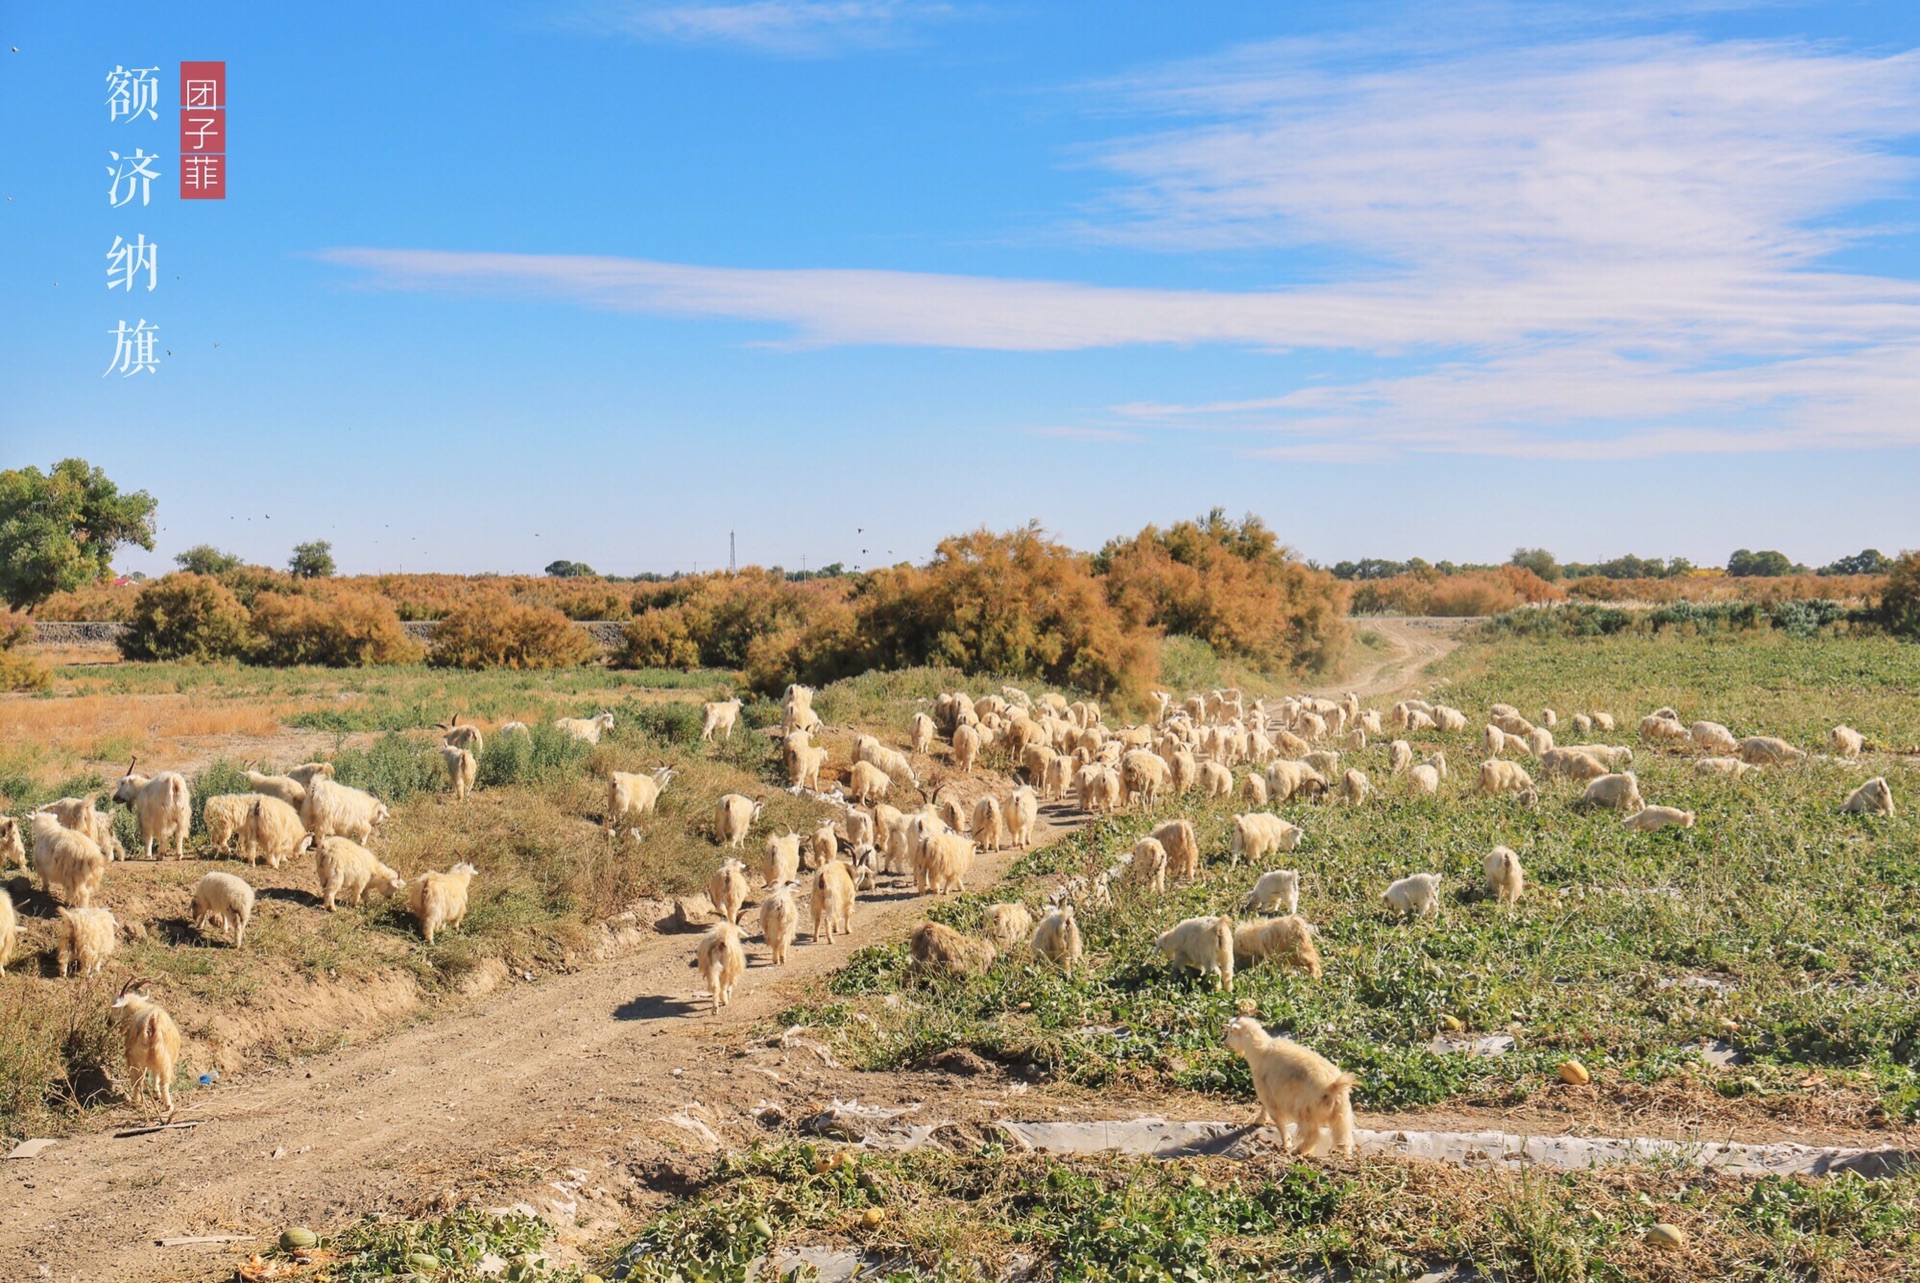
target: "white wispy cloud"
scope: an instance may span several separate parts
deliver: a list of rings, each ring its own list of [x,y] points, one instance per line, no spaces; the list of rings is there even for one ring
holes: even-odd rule
[[[1224,404],[1120,405],[1084,424],[1088,441],[1166,430],[1215,432],[1231,448],[1289,458],[1356,459],[1435,451],[1574,458],[1920,444],[1920,282],[1835,269],[1832,255],[1880,232],[1855,216],[1866,201],[1914,196],[1916,160],[1899,149],[1920,132],[1920,55],[1870,56],[1802,46],[1667,38],[1595,41],[1484,52],[1447,48],[1389,64],[1359,42],[1261,45],[1090,88],[1091,107],[1155,117],[1156,126],[1082,155],[1114,184],[1077,227],[1081,236],[1156,251],[1244,249],[1262,273],[1290,272],[1286,285],[1248,291],[1133,289],[1061,282],[849,269],[750,270],[604,258],[353,248],[322,253],[387,288],[460,289],[540,296],[616,310],[766,322],[796,344],[872,344],[1047,351],[1131,344],[1213,344],[1328,354],[1331,363],[1372,367],[1367,377],[1277,387],[1274,396]],[[1290,248],[1311,247],[1311,276]]]
[[[644,0],[609,1],[570,15],[567,24],[583,30],[667,43],[731,46],[766,54],[806,57],[895,45],[912,39],[919,26],[953,17],[956,9],[947,4],[906,0],[740,0],[734,3],[649,3]]]

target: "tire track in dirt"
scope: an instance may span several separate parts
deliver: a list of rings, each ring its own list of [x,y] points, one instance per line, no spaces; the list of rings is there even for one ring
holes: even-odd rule
[[[1333,698],[1350,691],[1365,699],[1401,690],[1416,683],[1427,667],[1450,653],[1461,644],[1463,631],[1478,621],[1466,618],[1407,617],[1364,617],[1351,620],[1357,631],[1377,633],[1393,648],[1392,653],[1370,660],[1343,681],[1305,688],[1305,693]]]

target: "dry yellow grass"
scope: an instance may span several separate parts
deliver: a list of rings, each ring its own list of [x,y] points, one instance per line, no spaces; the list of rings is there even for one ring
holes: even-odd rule
[[[106,741],[156,744],[184,737],[227,735],[266,736],[279,730],[285,717],[295,705],[292,701],[216,701],[185,695],[80,695],[59,699],[21,697],[0,700],[0,739],[27,739],[55,749],[84,753]]]

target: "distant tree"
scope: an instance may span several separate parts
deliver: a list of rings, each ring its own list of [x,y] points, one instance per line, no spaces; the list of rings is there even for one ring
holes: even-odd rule
[[[153,549],[155,500],[145,490],[123,495],[101,470],[76,457],[59,462],[47,474],[34,467],[0,472],[0,597],[20,607],[32,606],[57,592],[75,589],[110,574],[113,552],[124,543]]]
[[[1733,553],[1727,565],[1727,574],[1736,577],[1777,577],[1794,573],[1794,565],[1785,554],[1776,550],[1751,551],[1746,549],[1741,549]]]
[[[1544,580],[1556,583],[1563,575],[1554,555],[1545,548],[1522,548],[1515,549],[1508,564],[1530,570]]]
[[[1682,578],[1692,574],[1695,569],[1694,564],[1688,559],[1681,557],[1670,558],[1667,564],[1667,578]]]
[[[1656,579],[1669,577],[1671,572],[1668,563],[1658,558],[1649,559],[1630,554],[1601,562],[1579,567],[1578,573],[1583,576],[1594,576],[1612,579]]]
[[[1906,551],[1890,563],[1888,580],[1883,590],[1879,611],[1881,621],[1888,630],[1898,636],[1920,639],[1920,551]]]
[[[1368,558],[1357,561],[1344,561],[1336,563],[1331,572],[1336,578],[1347,580],[1372,580],[1389,578],[1407,571],[1409,565],[1405,563],[1373,558]]]
[[[586,563],[562,559],[549,563],[542,572],[547,576],[559,578],[592,577],[597,573]]]
[[[1893,564],[1892,560],[1875,549],[1869,548],[1851,556],[1840,558],[1819,570],[1819,574],[1825,576],[1840,575],[1884,574],[1888,572]]]
[[[237,569],[243,564],[242,559],[237,555],[226,552],[207,543],[189,548],[175,556],[174,560],[179,569],[196,574],[218,577]]]
[[[289,570],[297,578],[313,578],[332,577],[336,572],[336,564],[331,552],[331,543],[325,540],[316,540],[296,545],[289,563]]]

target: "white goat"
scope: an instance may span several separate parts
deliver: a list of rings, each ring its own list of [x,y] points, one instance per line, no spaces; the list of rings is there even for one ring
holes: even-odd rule
[[[703,706],[703,724],[701,739],[703,743],[710,741],[715,734],[719,734],[724,742],[728,743],[742,707],[742,700],[736,697],[723,701],[706,702]]]
[[[1238,1016],[1227,1026],[1226,1045],[1248,1061],[1259,1105],[1253,1126],[1271,1125],[1281,1132],[1283,1149],[1297,1148],[1304,1157],[1318,1152],[1324,1135],[1328,1149],[1352,1155],[1355,1144],[1351,1092],[1357,1080],[1320,1055],[1291,1040],[1269,1036],[1253,1016]],[[1285,1136],[1289,1123],[1295,1128],[1290,1145]]]
[[[620,821],[630,814],[646,815],[653,813],[659,797],[675,773],[673,768],[663,766],[648,774],[615,771],[610,773],[607,812],[607,827],[610,834],[616,830]]]
[[[741,849],[753,823],[757,820],[765,803],[736,793],[727,793],[716,802],[714,825],[716,840],[730,848]]]
[[[1503,845],[1495,845],[1484,861],[1484,870],[1488,892],[1503,906],[1512,906],[1521,898],[1525,887],[1525,873],[1517,853]]]
[[[316,775],[309,783],[307,795],[301,809],[301,821],[317,840],[330,836],[344,836],[363,844],[370,842],[375,830],[389,818],[388,808],[370,793]]]
[[[1396,880],[1385,891],[1383,897],[1390,908],[1400,916],[1432,917],[1437,915],[1440,901],[1439,890],[1443,875],[1432,873],[1418,873]]]
[[[181,1042],[179,1030],[167,1011],[141,991],[148,982],[142,979],[129,979],[112,1005],[111,1015],[123,1039],[123,1053],[127,1070],[133,1079],[132,1099],[136,1107],[143,1101],[149,1077],[153,1080],[166,1120],[170,1122],[175,1112],[171,1086]]]
[[[1187,918],[1155,937],[1155,945],[1172,964],[1175,970],[1192,969],[1204,976],[1211,974],[1219,977],[1221,986],[1226,992],[1232,992],[1235,966],[1234,951],[1234,923],[1224,915]]]
[[[362,905],[369,888],[387,896],[405,890],[406,882],[397,872],[384,864],[370,851],[352,840],[342,837],[326,837],[316,841],[316,873],[324,908],[329,912],[335,911],[338,897],[345,895],[350,905]]]
[[[556,718],[554,724],[564,735],[587,744],[598,745],[604,733],[612,730],[614,726],[614,715],[610,712],[603,712],[591,718]]]
[[[175,844],[175,859],[184,859],[186,839],[192,820],[190,790],[185,778],[176,772],[163,772],[151,777],[134,774],[135,757],[112,793],[113,800],[128,806],[137,819],[141,835],[147,841],[147,859],[155,859],[156,844],[162,847],[170,840]]]
[[[57,948],[59,974],[64,978],[73,973],[83,977],[98,974],[115,949],[117,941],[117,922],[107,908],[71,908],[60,905],[56,910],[60,920]]]
[[[195,885],[192,892],[190,922],[196,930],[202,930],[210,923],[218,923],[223,930],[231,930],[235,949],[243,945],[245,931],[251,919],[255,902],[255,889],[242,879],[229,873],[215,871],[205,874]]]
[[[437,932],[443,928],[458,928],[462,923],[468,907],[469,885],[478,872],[474,865],[462,862],[445,872],[428,871],[420,875],[409,889],[409,910],[418,922],[427,944],[431,945]]]

